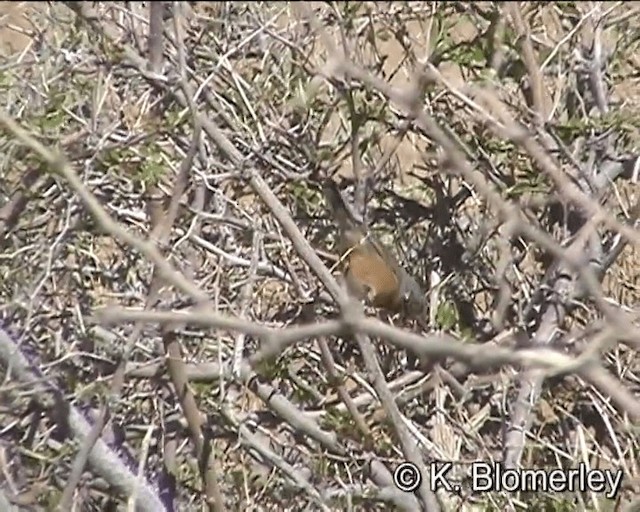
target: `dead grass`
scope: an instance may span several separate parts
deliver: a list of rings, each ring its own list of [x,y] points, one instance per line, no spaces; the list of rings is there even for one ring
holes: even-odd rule
[[[505,224],[487,200],[461,173],[452,172],[441,148],[380,92],[355,83],[316,82],[330,53],[297,4],[197,2],[190,6],[185,41],[189,78],[200,94],[195,102],[264,178],[318,253],[331,250],[332,228],[319,193],[318,179],[331,173],[350,185],[354,182],[353,134],[362,164],[374,184],[367,215],[380,237],[391,242],[407,268],[427,286],[434,272],[443,283],[429,293],[436,299],[429,328],[449,332],[469,343],[510,339],[516,330],[529,340],[540,323],[538,295],[554,284],[544,275],[555,259],[537,243],[523,236],[505,237]],[[103,22],[119,29],[117,43],[90,29],[61,4],[0,2],[0,53],[13,54],[0,69],[2,106],[41,142],[64,152],[92,194],[112,217],[141,239],[150,236],[149,194],[161,190],[165,208],[193,131],[191,113],[151,84],[127,62],[120,44],[127,43],[145,57],[148,12],[141,6],[102,2],[97,8]],[[298,510],[320,506],[300,481],[321,492],[328,509],[389,510],[366,466],[373,457],[391,470],[405,458],[394,426],[372,395],[359,348],[349,337],[333,337],[329,343],[341,380],[373,432],[373,446],[366,447],[356,424],[335,391],[316,343],[297,343],[260,368],[260,376],[247,385],[220,370],[219,364],[230,365],[240,335],[230,330],[177,326],[175,330],[192,380],[190,384],[216,454],[220,487],[230,510]],[[109,399],[109,386],[133,323],[98,332],[87,321],[96,309],[108,305],[142,308],[149,293],[153,264],[101,230],[62,177],[54,175],[6,134],[0,142],[0,213],[22,193],[26,196],[12,225],[0,214],[0,290],[2,323],[45,377],[54,381],[68,402],[88,415],[97,413]],[[334,45],[345,35],[350,59],[399,88],[411,87],[420,61],[430,52],[439,72],[426,86],[425,108],[455,137],[478,173],[558,243],[568,244],[577,230],[568,217],[577,213],[524,149],[495,133],[470,102],[469,85],[491,82],[513,115],[529,127],[533,119],[521,87],[528,79],[509,19],[491,3],[390,3],[310,4]],[[624,470],[625,487],[613,501],[588,493],[474,493],[467,484],[464,461],[502,461],[504,424],[514,403],[520,369],[508,366],[458,375],[435,385],[409,364],[406,352],[374,339],[383,372],[405,417],[423,441],[423,459],[455,462],[463,494],[446,494],[444,510],[618,510],[640,492],[639,441],[636,425],[598,387],[575,375],[547,380],[534,409],[521,464],[525,467],[568,468],[581,464]],[[278,329],[299,324],[336,315],[335,305],[318,296],[323,289],[247,180],[210,139],[201,141],[169,240],[162,248],[170,262],[209,295],[218,311]],[[547,125],[585,166],[591,156],[602,166],[606,156],[589,154],[592,139],[610,129],[608,152],[621,159],[637,153],[639,17],[624,17],[638,6],[604,2],[603,47],[612,54],[607,66],[610,113],[596,116],[578,78],[576,51],[593,39],[594,27],[587,3],[522,5],[540,63],[548,58],[545,103],[555,110]],[[206,497],[179,395],[164,368],[163,330],[157,325],[144,325],[129,359],[127,380],[103,435],[138,464],[149,427],[154,433],[143,471],[153,485],[172,494],[176,510],[203,510]],[[0,488],[10,502],[35,510],[55,509],[78,451],[50,411],[8,377],[0,388]],[[603,277],[601,293],[637,318],[640,294],[638,246],[628,245]],[[589,343],[589,330],[606,318],[589,297],[582,297],[559,323],[553,345],[575,354]],[[622,388],[637,397],[639,368],[636,347],[613,340],[600,361]],[[78,511],[122,507],[127,498],[112,495],[110,483],[94,479],[88,466],[73,496]],[[638,186],[627,172],[598,200],[622,221],[638,199]],[[295,417],[313,421],[345,451],[332,451],[273,406],[276,400],[289,400]],[[191,300],[167,286],[162,290],[159,310],[184,309]],[[179,67],[175,46],[167,42],[165,72],[175,81]],[[258,339],[247,335],[243,355],[253,354],[260,346]],[[556,155],[568,177],[577,174],[565,155]],[[599,226],[605,252],[616,234]],[[175,485],[155,480],[164,471],[174,474]],[[39,177],[32,184],[19,184],[30,170]],[[176,37],[169,19],[165,34]],[[495,73],[487,63],[501,61]],[[394,317],[400,327],[416,328]]]

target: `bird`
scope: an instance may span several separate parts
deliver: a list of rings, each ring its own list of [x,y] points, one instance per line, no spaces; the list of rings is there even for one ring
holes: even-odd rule
[[[419,284],[398,262],[389,249],[382,244],[362,223],[356,220],[347,207],[335,181],[329,178],[324,181],[322,187],[325,198],[338,232],[337,247],[340,254],[340,264],[350,294],[360,300],[365,300],[374,307],[392,312],[403,312],[412,316],[422,318],[426,310],[426,301],[425,296]]]

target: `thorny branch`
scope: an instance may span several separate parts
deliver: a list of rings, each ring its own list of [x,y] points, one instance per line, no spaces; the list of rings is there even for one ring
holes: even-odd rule
[[[3,171],[0,219],[2,322],[0,357],[4,370],[2,432],[28,451],[51,450],[36,464],[10,445],[0,444],[0,503],[25,504],[42,484],[24,476],[56,474],[60,509],[102,503],[113,488],[125,502],[146,509],[290,507],[330,510],[384,501],[404,510],[459,510],[471,503],[517,505],[513,496],[471,493],[460,460],[489,458],[511,468],[549,463],[527,444],[531,438],[568,466],[586,460],[625,470],[625,488],[616,500],[627,505],[637,480],[638,364],[637,264],[632,256],[639,243],[637,181],[640,162],[625,135],[633,130],[633,93],[621,107],[614,88],[633,53],[633,17],[620,12],[620,4],[569,8],[534,5],[374,5],[332,6],[157,3],[145,15],[137,6],[65,2],[80,20],[59,52],[66,73],[49,72],[37,46],[31,52],[44,76],[26,80],[31,101],[9,105],[0,117],[15,173]],[[407,249],[406,265],[432,281],[428,327],[417,330],[398,317],[375,318],[345,293],[330,269],[317,184],[329,168],[355,189],[357,207]],[[428,468],[433,461],[453,462],[463,495],[429,489]],[[87,75],[89,69],[97,83],[88,115],[81,96],[61,96],[54,83]],[[396,490],[392,470],[402,460],[413,462],[425,478],[414,494]],[[80,445],[71,457],[57,456],[58,428]],[[439,361],[431,373],[413,367],[408,355]],[[452,20],[466,19],[474,24],[471,38],[460,37]],[[93,487],[81,478],[88,471],[105,479],[106,487]],[[23,382],[35,388],[29,406],[22,406]],[[90,215],[87,220],[67,201],[73,195]],[[110,240],[116,257],[104,260],[104,239]],[[45,272],[36,272],[41,251],[48,254]],[[586,494],[568,498],[573,505],[593,499]],[[46,114],[40,121],[34,113],[44,101]],[[503,438],[494,418],[508,425]],[[88,41],[73,40],[89,28]],[[105,394],[90,391],[107,383]]]

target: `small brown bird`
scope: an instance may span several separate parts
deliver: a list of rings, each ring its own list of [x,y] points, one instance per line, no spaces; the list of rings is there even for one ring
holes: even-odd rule
[[[371,305],[394,312],[403,311],[413,316],[422,316],[426,308],[425,296],[415,279],[404,270],[390,252],[360,223],[352,215],[345,204],[335,182],[329,179],[323,184],[323,191],[338,229],[338,249],[340,253],[342,270],[350,293],[361,300],[366,299]]]

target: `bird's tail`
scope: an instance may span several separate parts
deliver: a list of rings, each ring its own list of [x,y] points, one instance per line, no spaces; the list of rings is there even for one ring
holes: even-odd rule
[[[351,213],[346,205],[338,188],[336,183],[332,179],[327,179],[323,184],[323,190],[328,206],[332,213],[335,221],[339,229],[343,231],[354,227],[356,223]]]

